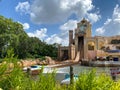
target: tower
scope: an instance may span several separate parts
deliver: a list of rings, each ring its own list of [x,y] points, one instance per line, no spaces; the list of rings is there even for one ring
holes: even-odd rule
[[[73,44],[73,30],[69,30],[69,45]]]
[[[87,39],[91,38],[91,24],[85,19],[84,18],[81,22],[77,23],[77,27],[74,32],[75,32],[74,34],[74,38],[73,35],[73,30],[70,30],[69,33],[69,46],[59,47],[59,51],[58,56],[59,60],[69,60],[67,59],[72,60],[78,61],[84,59],[86,57],[87,53],[86,54],[87,50],[86,48],[87,46]]]
[[[80,55],[79,53],[80,60],[81,60],[85,58],[86,48],[85,49],[86,43],[86,39],[90,37],[91,37],[91,24],[85,19],[84,18],[81,22],[77,23],[77,29],[75,31],[75,52],[76,56],[79,51]]]

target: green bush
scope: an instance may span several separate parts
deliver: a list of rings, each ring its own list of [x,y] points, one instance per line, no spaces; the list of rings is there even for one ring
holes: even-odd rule
[[[67,85],[62,85],[62,86],[58,83],[56,83],[55,78],[55,74],[54,72],[50,74],[45,75],[41,73],[38,76],[36,80],[30,75],[28,73],[24,73],[17,63],[17,58],[14,58],[14,54],[11,54],[14,52],[9,51],[7,57],[3,60],[7,62],[0,65],[0,88],[2,88],[4,90],[120,90],[120,81],[114,82],[108,75],[104,74],[96,75],[96,71],[94,69],[89,72],[84,72],[80,74],[78,80],[73,84],[66,86]],[[11,62],[14,64],[14,68],[10,68],[8,67]],[[12,72],[9,72],[10,71]]]
[[[76,90],[110,90],[110,89],[113,85],[114,81],[108,76],[104,74],[96,75],[96,71],[95,70],[91,70],[93,71],[87,72],[85,74],[85,72],[79,75],[79,78],[77,82],[76,83],[76,87],[75,85]]]
[[[96,74],[94,70],[89,72],[90,73],[82,73],[79,75],[79,79],[74,84],[66,86],[65,85],[61,86],[60,84],[56,83],[55,79],[55,75],[54,73],[45,75],[44,76],[41,72],[39,75],[37,79],[35,81],[32,76],[26,73],[24,73],[20,67],[16,65],[14,69],[13,69],[11,73],[7,74],[4,72],[7,70],[6,66],[8,65],[4,64],[4,66],[3,64],[1,68],[0,66],[0,71],[3,71],[0,74],[1,79],[0,80],[0,88],[2,88],[4,90],[119,90],[120,86],[120,82],[118,81],[119,82],[114,82],[110,77],[104,74],[103,74],[96,76]]]

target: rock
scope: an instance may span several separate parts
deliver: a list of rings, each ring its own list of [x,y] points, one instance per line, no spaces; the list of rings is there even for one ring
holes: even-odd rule
[[[49,64],[51,65],[56,63],[55,62],[54,59],[53,61],[51,57],[47,56],[45,58],[48,63]]]

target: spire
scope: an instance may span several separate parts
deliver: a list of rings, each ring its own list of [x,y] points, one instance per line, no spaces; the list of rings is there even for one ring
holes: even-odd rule
[[[86,20],[84,16],[83,20]]]
[[[81,21],[83,23],[88,21],[85,19],[85,16]]]

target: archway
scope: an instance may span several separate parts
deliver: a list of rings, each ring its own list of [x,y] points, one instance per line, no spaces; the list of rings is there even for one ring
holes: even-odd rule
[[[88,50],[95,50],[95,42],[93,41],[89,41],[87,45],[88,45]]]
[[[98,49],[100,50],[106,48],[104,46],[104,42],[103,41],[99,41],[99,45],[98,43],[99,48]]]
[[[91,60],[95,59],[96,53],[96,45],[95,41],[88,41],[87,44],[87,57],[90,61]]]
[[[79,36],[78,39],[78,52],[80,52],[80,56],[79,54],[80,57],[80,61],[81,60],[84,58],[84,36]]]

